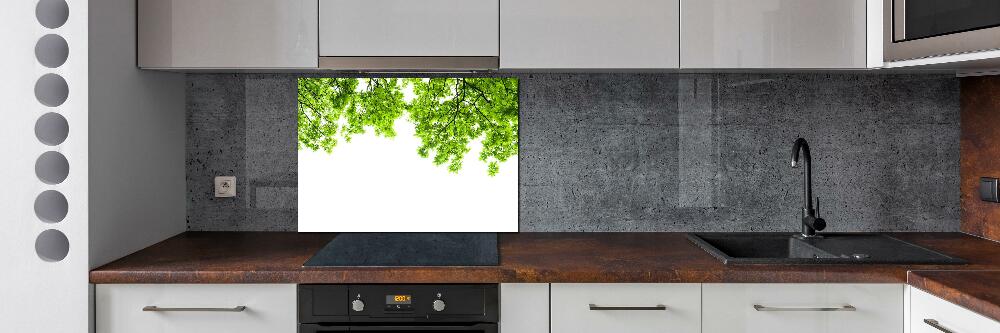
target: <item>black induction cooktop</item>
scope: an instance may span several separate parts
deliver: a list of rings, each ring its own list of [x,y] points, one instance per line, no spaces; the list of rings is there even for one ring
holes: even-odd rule
[[[306,267],[353,266],[495,266],[499,264],[497,233],[343,233],[338,235],[302,265]]]

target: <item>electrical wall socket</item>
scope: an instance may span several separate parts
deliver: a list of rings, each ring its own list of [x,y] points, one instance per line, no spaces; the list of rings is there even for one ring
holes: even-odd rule
[[[991,177],[981,177],[979,189],[980,195],[981,200],[989,202],[1000,203],[1000,191],[998,191],[998,179]]]
[[[215,189],[215,197],[221,198],[224,197],[236,197],[236,176],[219,176],[214,179]]]

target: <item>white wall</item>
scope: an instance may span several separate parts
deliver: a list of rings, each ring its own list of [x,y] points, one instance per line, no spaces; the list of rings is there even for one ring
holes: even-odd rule
[[[90,0],[90,102],[89,107],[90,123],[90,268],[97,267],[184,231],[186,226],[184,74],[138,70],[136,64],[135,1],[105,0]]]
[[[5,2],[0,15],[0,44],[4,49],[0,56],[0,142],[0,223],[3,227],[0,239],[0,332],[86,332],[91,326],[91,292],[87,276],[90,269],[183,231],[185,226],[183,75],[141,72],[135,69],[134,2],[110,0],[64,0],[70,11],[64,24],[46,28],[35,17],[38,0]],[[50,33],[64,38],[69,50],[65,63],[48,68],[35,58],[36,41]],[[69,96],[61,103],[45,106],[35,98],[35,82],[46,73],[65,78]],[[47,144],[36,138],[35,125],[41,115],[52,112],[65,118],[70,131],[64,141]],[[66,216],[57,222],[44,222],[34,210],[36,198],[44,191],[57,191],[66,197]],[[62,153],[69,165],[65,180],[45,183],[36,174],[36,160],[44,152]],[[69,242],[66,257],[46,261],[36,253],[36,238],[49,228],[63,234]]]
[[[4,1],[0,16],[0,74],[0,163],[0,273],[0,332],[85,332],[88,326],[88,207],[87,203],[88,167],[87,163],[88,143],[87,91],[88,57],[87,0],[68,0],[69,17],[65,24],[53,29],[45,28],[35,19],[36,0],[21,1]],[[36,59],[34,53],[35,44],[44,34],[58,34],[68,42],[69,52],[66,62],[55,68],[44,67]],[[35,137],[34,127],[37,119],[46,112],[60,113],[69,123],[69,135],[66,140],[54,146],[45,145]],[[33,96],[36,79],[47,73],[60,75],[66,80],[69,93],[65,102],[55,107],[44,106]],[[67,216],[58,223],[43,223],[36,215],[33,206],[37,194],[47,190],[59,191],[68,199]],[[67,178],[56,184],[45,184],[35,175],[35,160],[45,151],[54,151],[64,155],[69,164]],[[68,255],[58,261],[44,261],[36,254],[35,243],[39,233],[51,228],[64,234],[69,242]]]

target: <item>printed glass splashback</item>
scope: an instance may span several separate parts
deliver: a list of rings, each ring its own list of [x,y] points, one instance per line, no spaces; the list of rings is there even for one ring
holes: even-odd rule
[[[299,78],[298,86],[298,231],[303,232],[516,232],[518,228],[518,78]]]

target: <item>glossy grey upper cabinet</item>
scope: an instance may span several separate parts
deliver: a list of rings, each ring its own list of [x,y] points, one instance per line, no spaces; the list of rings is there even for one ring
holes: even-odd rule
[[[186,69],[239,68],[316,68],[318,64],[318,0],[138,0],[138,59],[140,68]]]
[[[868,27],[865,0],[681,0],[681,68],[818,68],[870,68],[867,55]],[[881,31],[876,34],[880,41]],[[876,58],[882,58],[880,51]]]
[[[499,14],[500,0],[319,0],[320,7],[319,54],[323,57],[499,57]]]
[[[678,68],[679,26],[679,0],[503,0],[501,4],[500,27],[500,68],[511,69],[674,69]]]

